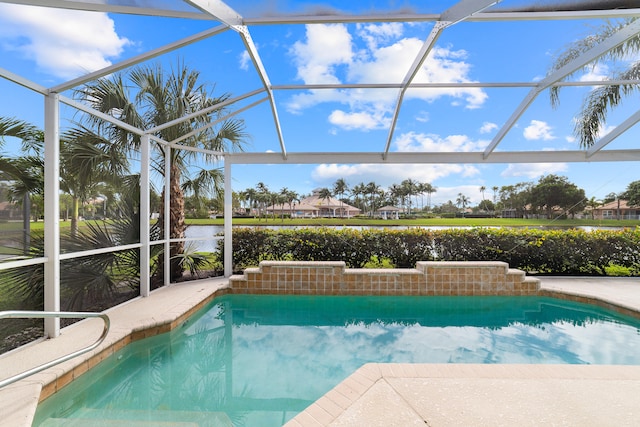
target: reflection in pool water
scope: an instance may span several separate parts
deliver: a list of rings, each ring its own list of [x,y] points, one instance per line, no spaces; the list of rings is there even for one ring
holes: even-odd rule
[[[114,419],[162,421],[190,421],[197,425],[278,426],[290,419],[366,362],[447,363],[559,363],[582,364],[640,364],[640,323],[592,306],[539,297],[350,297],[229,295],[218,299],[182,327],[170,333],[134,343],[39,406],[35,426],[47,418]]]

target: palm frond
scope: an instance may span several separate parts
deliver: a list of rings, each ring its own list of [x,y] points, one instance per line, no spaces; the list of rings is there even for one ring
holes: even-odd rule
[[[608,20],[600,27],[594,30],[587,36],[574,42],[558,55],[550,68],[548,74],[555,72],[590,49],[599,44],[611,36],[636,20],[638,18],[629,18],[624,20],[614,21]],[[640,33],[613,48],[604,55],[592,62],[566,76],[563,80],[567,80],[586,69],[592,68],[597,64],[603,61],[614,61],[629,57],[640,52]],[[550,99],[552,106],[557,107],[559,104],[559,98],[560,86],[554,86],[550,88]]]
[[[581,147],[586,148],[591,147],[596,141],[600,135],[602,130],[606,123],[608,112],[613,108],[619,105],[625,97],[640,89],[637,84],[624,84],[622,85],[615,85],[599,86],[590,93],[583,104],[582,109],[577,118],[574,129],[574,133],[578,139]],[[640,60],[631,66],[628,70],[613,76],[615,80],[636,80],[640,79]]]

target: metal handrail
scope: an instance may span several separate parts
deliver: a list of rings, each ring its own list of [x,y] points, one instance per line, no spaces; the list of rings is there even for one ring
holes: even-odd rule
[[[95,318],[100,317],[104,322],[104,328],[102,333],[96,342],[88,346],[67,355],[58,358],[21,373],[0,381],[0,388],[25,378],[36,373],[71,359],[94,349],[102,343],[108,334],[110,326],[110,320],[108,316],[102,313],[82,312],[55,312],[33,311],[2,311],[0,314],[0,319],[5,318]]]

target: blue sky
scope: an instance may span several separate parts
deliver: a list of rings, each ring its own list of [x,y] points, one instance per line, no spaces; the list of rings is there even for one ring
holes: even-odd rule
[[[58,10],[0,3],[0,67],[47,87],[52,86],[218,25],[214,22]],[[253,26],[249,28],[272,85],[311,83],[400,83],[434,24],[430,22],[411,23]],[[385,188],[408,178],[433,184],[438,189],[432,198],[435,205],[454,199],[462,192],[475,204],[481,200],[480,188],[535,181],[549,173],[566,176],[590,197],[603,198],[607,193],[624,191],[629,182],[640,179],[639,162],[586,163],[439,165],[233,165],[234,190],[242,190],[262,181],[274,192],[286,186],[303,195],[318,187],[331,187],[337,179],[344,178],[350,186],[373,181]],[[534,82],[544,77],[554,57],[567,43],[585,36],[601,21],[578,21],[462,22],[444,31],[416,78],[416,82]],[[383,152],[398,91],[394,89],[370,90],[275,91],[275,97],[287,152],[349,151]],[[530,88],[467,88],[430,90],[408,90],[391,145],[391,151],[483,151]],[[238,96],[261,87],[259,77],[246,54],[240,37],[233,31],[226,32],[151,61],[172,65],[179,58],[191,68],[200,70],[204,81],[215,83],[215,92]],[[560,109],[551,110],[548,92],[541,93],[497,148],[504,151],[557,150],[578,150],[573,134],[573,119],[590,87],[567,87],[562,89]],[[439,13],[454,2],[369,1],[363,2],[324,2],[314,5],[305,1],[228,1],[242,16],[253,17],[272,12],[305,13],[333,10],[348,12],[399,10],[407,6],[420,13]],[[43,126],[42,96],[0,78],[0,116],[19,118]],[[281,150],[268,102],[241,114],[251,138],[246,151],[261,152]],[[636,111],[639,99],[636,94],[611,115],[603,134]],[[635,148],[640,134],[638,125],[608,145],[607,149]],[[625,64],[598,65],[574,79],[598,80],[611,68]],[[63,126],[73,117],[63,108]],[[237,105],[238,109],[265,95],[260,95]],[[524,2],[504,0],[505,8]],[[167,0],[153,4],[176,5],[181,3]]]

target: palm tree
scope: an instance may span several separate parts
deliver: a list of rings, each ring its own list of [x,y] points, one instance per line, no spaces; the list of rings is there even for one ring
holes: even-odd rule
[[[257,198],[258,198],[256,189],[252,188],[247,188],[242,192],[244,196],[243,196],[247,202],[249,209],[249,213],[251,214],[255,212],[254,210],[257,206]],[[255,217],[255,214],[252,215]]]
[[[485,199],[485,197],[486,185],[485,187],[484,185],[480,187],[479,190],[482,196],[482,201],[486,200]]]
[[[424,190],[427,194],[427,210],[430,211],[431,209],[431,195],[436,192],[437,192],[437,187],[436,187],[429,183],[424,183]]]
[[[408,198],[408,213],[410,216],[411,212],[412,197],[418,190],[418,183],[411,179],[405,179],[400,184]]]
[[[494,206],[497,202],[497,194],[499,190],[499,188],[498,186],[494,186],[492,187],[493,195],[493,200]]]
[[[595,197],[591,197],[588,201],[587,199],[586,206],[587,206],[591,208],[591,219],[594,219],[594,209],[600,206],[601,205],[600,201],[596,200],[596,198]]]
[[[464,210],[469,202],[469,200],[464,194],[460,193],[458,193],[458,196],[456,200],[456,206],[457,204],[460,209],[462,211],[464,216]]]
[[[265,212],[266,205],[270,198],[269,196],[270,192],[266,184],[259,182],[256,186],[257,193],[256,195],[256,199],[258,202],[258,208],[259,210],[258,215],[259,219],[263,212]],[[265,214],[265,222],[266,220],[266,212]]]
[[[402,198],[403,196],[403,190],[401,186],[397,184],[393,184],[389,186],[388,191],[388,196],[392,205],[397,205]]]
[[[297,192],[294,191],[287,188],[288,187],[283,187],[280,191],[280,195],[281,195],[284,201],[288,203],[290,210],[290,219],[294,218],[293,217],[293,202],[295,201],[299,201]]]
[[[71,235],[76,235],[78,230],[79,207],[91,197],[102,184],[116,184],[128,171],[128,161],[123,152],[110,141],[106,140],[88,129],[81,126],[64,133],[61,138],[60,159],[60,188],[72,197],[71,225],[70,229]]]
[[[327,187],[320,189],[318,193],[318,198],[319,196],[320,200],[326,201],[328,205],[328,202],[331,198],[333,194],[332,193]],[[334,212],[333,216],[335,216],[335,209]]]
[[[341,197],[340,196],[341,213],[341,217],[342,217],[344,213],[344,209],[342,208],[343,204],[344,193],[348,191],[348,186],[346,182],[343,178],[339,178],[334,184],[333,189],[333,193],[337,195],[339,194]]]
[[[366,185],[365,190],[365,194],[369,195],[370,206],[370,215],[372,218],[375,211],[375,196],[381,192],[382,191],[381,187],[374,182],[371,182]]]
[[[583,103],[582,109],[576,118],[574,132],[582,148],[588,148],[594,144],[606,122],[609,111],[621,104],[625,98],[629,96],[640,87],[637,83],[625,83],[617,85],[608,85],[600,86],[590,92]],[[630,18],[619,21],[607,21],[599,28],[584,38],[575,42],[559,55],[551,67],[549,73],[550,74],[635,21],[638,18]],[[636,34],[597,59],[595,63],[589,63],[576,72],[589,68],[593,68],[598,62],[622,60],[630,58],[636,58],[640,50],[640,34]],[[636,81],[640,80],[640,61],[634,60],[622,71],[612,71],[608,77],[609,80]],[[550,91],[551,102],[554,107],[559,104],[559,96],[560,86],[553,86]],[[564,79],[570,78],[574,73]]]
[[[359,196],[367,194],[366,193],[366,185],[362,182],[352,188],[351,192],[354,197],[354,205],[364,211],[364,204],[360,203]]]
[[[193,115],[189,119],[168,127],[156,129],[153,134],[165,141],[174,141],[181,137],[180,145],[196,147],[216,152],[241,149],[245,141],[244,124],[241,120],[224,120],[217,126],[212,125],[216,119],[224,117],[224,109],[214,107],[229,98],[229,94],[213,97],[208,86],[199,82],[200,72],[189,70],[181,63],[168,74],[159,64],[154,66],[143,66],[135,68],[127,74],[118,74],[89,83],[76,92],[81,99],[95,109],[143,130],[152,129],[164,124],[204,110],[211,111],[207,114]],[[168,158],[170,175],[168,187],[162,188],[162,197],[168,196],[170,201],[170,212],[164,212],[164,204],[161,203],[159,224],[162,228],[164,215],[169,215],[169,227],[168,234],[170,239],[183,239],[186,226],[184,220],[184,198],[183,177],[189,177],[191,168],[200,160],[202,155],[192,150],[171,149]],[[139,148],[140,137],[94,116],[88,116],[86,123],[99,134],[125,151]],[[171,280],[179,278],[182,272],[179,256],[184,250],[184,242],[171,243],[170,255],[171,261]],[[164,177],[166,145],[154,144],[153,169]],[[202,172],[207,177],[198,181],[202,185],[219,184],[222,178],[219,171]],[[209,164],[217,160],[216,155],[203,155],[205,163]]]

